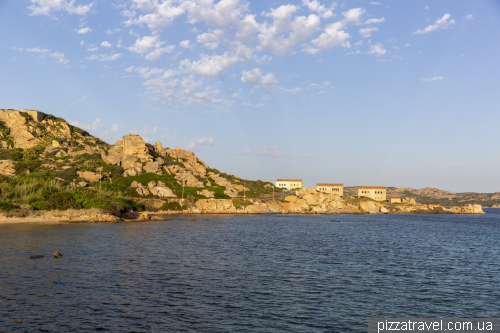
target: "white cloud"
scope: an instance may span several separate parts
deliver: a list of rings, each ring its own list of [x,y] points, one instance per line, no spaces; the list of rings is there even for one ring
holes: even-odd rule
[[[90,45],[88,46],[86,51],[92,52],[97,50],[99,49],[98,46],[94,45]]]
[[[406,43],[405,46],[405,47],[409,47],[410,45],[410,43]]]
[[[470,20],[474,19],[473,15],[471,14],[469,14],[463,18],[467,19],[465,20]]]
[[[240,98],[240,96],[241,98],[240,93],[233,93],[232,97],[235,98]]]
[[[57,63],[65,64],[69,63],[69,60],[66,59],[64,54],[62,53],[55,52],[50,54],[50,57],[57,59]]]
[[[151,137],[151,135],[153,135],[157,133],[158,127],[156,126],[152,128],[148,128],[150,127],[146,125],[140,130],[140,133],[142,137],[146,142],[150,141]]]
[[[368,19],[365,21],[365,24],[373,24],[371,23],[375,24],[382,23],[386,20],[385,19],[384,17],[380,18],[376,18]]]
[[[242,106],[251,107],[260,108],[264,106],[264,104],[262,103],[254,104],[246,102],[245,102],[241,104]]]
[[[153,61],[159,59],[163,53],[172,53],[175,48],[174,44],[169,46],[161,48],[157,48],[157,49],[147,54],[145,57],[146,60]]]
[[[31,52],[44,53],[49,52],[49,50],[45,48],[43,49],[41,49],[38,47],[34,48],[29,48],[25,49],[29,52]]]
[[[298,87],[294,87],[289,89],[281,87],[280,86],[280,90],[293,94],[297,94],[296,93],[302,90],[302,88]]]
[[[238,57],[234,55],[231,55],[227,52],[222,55],[214,55],[210,56],[203,54],[200,55],[200,60],[196,61],[192,61],[185,59],[180,62],[180,68],[188,71],[194,74],[197,74],[211,76],[216,76],[226,68],[231,65],[239,61]]]
[[[323,89],[329,86],[330,84],[330,82],[325,80],[323,84],[314,83],[310,84],[309,88],[314,88]]]
[[[154,31],[165,27],[171,24],[175,18],[181,15],[185,12],[185,6],[188,2],[182,2],[179,6],[175,6],[172,1],[164,1],[161,3],[155,0],[134,0],[130,9],[122,12],[124,16],[129,18],[124,22],[126,26],[135,25],[147,25],[150,30]],[[148,12],[147,14],[136,16],[138,11]]]
[[[369,51],[365,53],[372,54],[373,54],[378,57],[382,55],[385,55],[387,52],[384,48],[382,44],[378,43],[380,44],[372,45],[370,45],[370,51]]]
[[[90,60],[109,61],[114,61],[120,59],[122,56],[121,52],[117,54],[110,54],[112,55],[105,54],[101,54],[97,55],[95,54],[88,57],[85,57],[85,59]]]
[[[261,25],[258,37],[262,48],[266,48],[278,55],[287,55],[292,53],[291,48],[296,45],[301,41],[310,36],[318,30],[321,21],[317,15],[312,14],[307,17],[303,16],[297,16],[293,21],[291,20],[292,14],[299,8],[295,6],[288,4],[275,9],[271,9],[271,13],[266,13],[265,15],[274,19],[273,25],[269,25],[266,21]],[[287,36],[283,34],[289,32]]]
[[[360,29],[359,32],[365,38],[371,37],[371,33],[375,31],[378,31],[378,28],[362,28],[364,29]]]
[[[303,0],[303,6],[307,6],[310,11],[318,12],[316,13],[323,18],[329,18],[335,16],[332,12],[332,10],[335,6],[335,3],[328,9],[323,5],[320,4],[319,1],[315,0]]]
[[[68,0],[31,0],[32,5],[26,8],[31,10],[30,16],[41,15],[50,15],[54,11],[65,11],[70,14],[74,14],[82,16],[86,15],[89,10],[90,10],[94,3],[92,2],[86,5],[82,5],[74,6],[74,0],[66,1]]]
[[[118,32],[122,30],[118,28],[116,29],[108,29],[106,32],[106,34],[112,35],[113,34],[116,32]]]
[[[193,47],[194,46],[190,45],[190,40],[184,40],[180,42],[179,45],[184,48],[192,49]]]
[[[231,106],[233,102],[228,100],[221,99],[216,97],[220,91],[216,89],[211,89],[211,87],[207,87],[204,92],[198,92],[193,94],[189,97],[187,99],[186,105],[192,105],[207,104],[205,103],[216,105],[225,104]]]
[[[383,5],[379,2],[376,2],[372,1],[369,3],[372,5]]]
[[[234,153],[234,154],[239,155],[251,155],[258,156],[277,157],[281,157],[286,156],[286,153],[282,151],[275,145],[271,146],[267,146],[254,149],[251,149],[245,148],[239,151],[235,152]]]
[[[84,27],[86,28],[82,28],[77,31],[78,34],[84,34],[89,33],[93,30],[88,27]]]
[[[209,32],[201,34],[196,37],[196,41],[201,44],[206,48],[210,50],[213,50],[218,48],[220,41],[222,38],[224,34],[222,30],[221,29],[217,29],[212,32]]]
[[[430,32],[439,30],[444,29],[446,29],[455,23],[454,19],[449,20],[451,16],[448,12],[447,14],[443,15],[443,17],[439,19],[433,24],[428,26],[424,29],[420,29],[414,32],[413,34],[425,34]]]
[[[112,44],[107,41],[103,41],[101,44],[101,46],[111,48],[112,46]]]
[[[441,76],[437,76],[433,77],[423,78],[421,80],[426,82],[437,81],[445,79]]]
[[[342,14],[345,18],[345,22],[348,24],[359,25],[361,24],[361,16],[367,11],[363,8],[354,8],[347,11],[342,13]]]
[[[141,38],[137,38],[133,46],[129,47],[128,50],[133,52],[142,54],[147,52],[153,49],[161,47],[161,45],[165,43],[160,41],[159,40],[160,36],[158,35],[154,35],[150,36],[145,36]]]
[[[222,0],[216,3],[212,0],[204,1],[186,1],[184,4],[188,14],[188,18],[190,23],[204,22],[207,26],[216,27],[226,27],[239,21],[239,17],[241,17],[243,12],[247,11],[249,5],[246,1],[232,0]]]
[[[208,146],[215,146],[216,144],[216,140],[212,137],[196,137],[191,139],[187,147],[187,149],[194,150],[201,150],[203,147]]]
[[[133,46],[129,47],[128,50],[132,52],[137,53],[143,54],[149,52],[145,57],[146,60],[153,61],[159,59],[163,53],[168,53],[172,52],[176,46],[172,45],[165,47],[161,47],[165,42],[160,41],[160,35],[153,35],[151,36],[145,36],[141,38],[137,38]]]
[[[274,76],[272,72],[265,75],[262,75],[260,68],[255,68],[248,71],[242,71],[242,75],[241,80],[243,83],[247,83],[251,85],[253,90],[260,90],[266,93],[271,93],[275,92],[276,88],[277,81]]]
[[[341,30],[344,26],[342,22],[335,22],[337,23],[328,24],[326,27],[324,32],[317,38],[312,40],[311,43],[317,48],[306,48],[304,52],[312,54],[338,46],[350,48],[350,43],[346,40],[350,38],[348,33],[342,30]]]
[[[117,133],[120,127],[118,124],[113,124],[110,130],[106,130],[102,133],[99,134],[99,136],[105,140],[111,140],[114,134]]]
[[[100,118],[96,118],[92,124],[88,124],[86,125],[81,123],[77,121],[70,121],[70,124],[77,127],[81,128],[87,131],[95,130],[103,125],[101,122]]]
[[[424,8],[424,10],[428,10],[429,8],[430,7],[426,5]]]

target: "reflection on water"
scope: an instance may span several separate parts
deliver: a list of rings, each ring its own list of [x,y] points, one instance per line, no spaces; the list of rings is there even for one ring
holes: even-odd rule
[[[71,331],[200,332],[365,332],[368,317],[497,317],[500,312],[500,210],[489,210],[486,216],[438,215],[395,215],[369,216],[375,223],[355,223],[352,216],[334,216],[342,223],[334,223],[331,216],[211,216],[181,217],[177,220],[141,223],[107,224],[0,225],[0,332],[27,331],[67,332]],[[52,259],[52,253],[57,250],[63,254],[64,258]],[[32,260],[28,257],[42,253],[47,258]]]

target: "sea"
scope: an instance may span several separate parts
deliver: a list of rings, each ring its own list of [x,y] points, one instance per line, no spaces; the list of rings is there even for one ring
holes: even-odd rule
[[[170,216],[173,220],[133,223],[0,224],[0,332],[345,332],[367,332],[367,318],[474,318],[500,317],[500,209],[485,209],[486,215],[423,215],[403,214],[381,215],[195,215]],[[63,254],[63,258],[53,259],[54,250]],[[39,259],[29,259],[35,255],[44,255]]]

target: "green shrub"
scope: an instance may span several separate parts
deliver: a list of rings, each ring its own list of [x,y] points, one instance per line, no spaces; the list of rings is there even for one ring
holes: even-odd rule
[[[65,122],[67,121],[62,118],[56,117],[50,114],[46,114],[43,119],[44,120],[53,120],[55,122]],[[71,128],[71,125],[70,126]]]
[[[125,207],[130,208],[135,211],[137,211],[141,212],[145,210],[145,206],[141,203],[138,203],[134,201],[129,199],[119,198],[113,198],[113,199],[115,202],[123,204]]]
[[[186,207],[185,205],[181,206],[178,202],[166,202],[158,209],[161,211],[181,211],[185,209],[186,209]]]
[[[9,203],[4,202],[0,202],[0,211],[9,211],[14,209],[18,209],[17,208],[16,206]]]
[[[52,177],[56,177],[61,178],[65,180],[70,182],[78,177],[77,173],[77,168],[73,167],[71,168],[66,169],[59,171],[54,171],[50,172],[50,176]]]
[[[22,116],[27,120],[25,121],[29,122],[31,121],[31,117],[29,116],[27,112],[19,112],[21,116]]]
[[[37,201],[32,203],[31,202],[31,206],[36,210],[49,210],[49,208],[46,201]]]
[[[4,160],[9,159],[14,161],[18,161],[22,160],[23,156],[23,150],[20,148],[16,148],[14,149],[6,149],[1,151],[0,154],[0,159]]]
[[[43,187],[40,192],[41,196],[46,200],[53,194],[59,192],[59,191],[57,188],[53,187]]]
[[[74,198],[74,193],[68,192],[59,192],[51,195],[47,201],[47,205],[48,209],[53,210],[81,209],[82,207]]]
[[[232,201],[233,205],[237,208],[245,208],[247,206],[252,205],[252,203],[250,201],[242,199],[232,199]]]

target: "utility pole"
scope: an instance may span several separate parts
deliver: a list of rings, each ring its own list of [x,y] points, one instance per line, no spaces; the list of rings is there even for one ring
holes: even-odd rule
[[[98,168],[97,167],[97,172],[98,170],[101,177],[99,179],[99,184],[100,184],[99,188],[99,192],[101,192],[101,186],[102,172],[103,168],[102,166]]]

